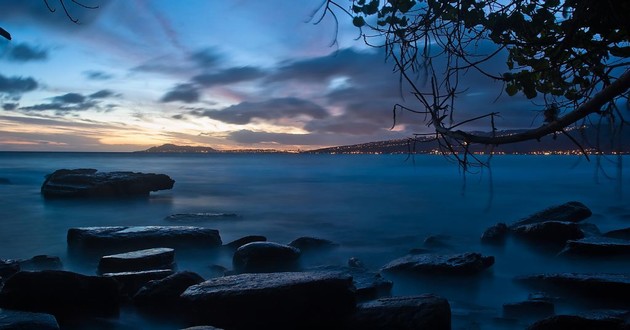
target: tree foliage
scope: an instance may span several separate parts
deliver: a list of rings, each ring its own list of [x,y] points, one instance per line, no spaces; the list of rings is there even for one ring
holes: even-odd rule
[[[630,1],[581,0],[353,0],[346,2],[326,0],[323,6],[323,15],[333,15],[336,20],[339,11],[350,16],[367,45],[384,48],[388,59],[392,60],[402,79],[411,86],[414,95],[422,107],[415,109],[396,105],[393,111],[404,110],[424,114],[428,125],[434,128],[433,138],[439,141],[445,150],[467,164],[460,156],[467,156],[470,145],[476,143],[492,146],[540,138],[549,134],[566,134],[579,145],[578,141],[566,133],[570,127],[585,125],[591,114],[598,114],[601,118],[620,125],[626,123],[619,105],[628,102],[630,83]],[[461,75],[470,70],[475,70],[496,81],[503,82],[505,94],[512,96],[521,93],[530,99],[545,100],[541,110],[544,120],[542,125],[518,134],[500,135],[495,124],[496,113],[456,121],[454,101],[467,86],[460,86]],[[489,118],[492,135],[477,135],[456,129],[461,125]],[[503,72],[493,72],[490,62],[499,58],[504,61],[507,69]],[[418,73],[423,74],[425,79],[417,79]]]

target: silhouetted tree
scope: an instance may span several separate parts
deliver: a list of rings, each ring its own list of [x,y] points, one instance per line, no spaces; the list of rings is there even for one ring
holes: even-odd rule
[[[354,25],[360,29],[360,36],[368,45],[383,48],[404,82],[408,83],[421,107],[415,109],[396,104],[394,108],[394,119],[397,111],[408,111],[425,115],[426,123],[435,131],[427,135],[439,142],[444,152],[455,156],[466,167],[474,155],[468,152],[473,144],[486,145],[490,150],[494,146],[540,138],[550,134],[565,134],[581,148],[577,140],[569,134],[569,130],[588,124],[594,113],[617,128],[627,123],[619,106],[624,102],[628,104],[630,81],[630,1],[579,0],[352,0],[347,3],[340,0],[326,0],[320,9],[319,21],[328,14],[336,20],[339,13],[349,15]],[[467,87],[460,84],[462,73],[475,70],[496,81],[503,82],[505,92],[511,96],[522,93],[529,99],[544,100],[544,107],[539,109],[544,117],[543,125],[515,134],[501,134],[494,123],[499,113],[495,112],[472,118],[456,121],[454,101]],[[460,126],[483,119],[488,120],[492,134],[478,134],[463,131]],[[499,57],[506,63],[506,72],[493,72],[488,62]],[[481,46],[490,43],[495,45],[483,54]]]

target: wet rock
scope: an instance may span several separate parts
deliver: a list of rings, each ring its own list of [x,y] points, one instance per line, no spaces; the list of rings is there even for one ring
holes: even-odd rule
[[[174,250],[170,248],[154,248],[142,250],[129,252],[101,257],[98,267],[100,273],[106,273],[127,272],[161,269],[174,269]]]
[[[589,208],[582,203],[576,201],[572,201],[567,203],[550,207],[520,220],[510,226],[512,228],[524,225],[548,221],[575,222],[579,222],[591,216],[592,212]]]
[[[483,233],[481,237],[481,242],[485,244],[501,244],[505,243],[509,230],[505,223],[497,223],[497,224],[486,229]]]
[[[298,267],[297,263],[300,256],[300,250],[291,246],[270,242],[252,242],[244,245],[237,249],[233,256],[233,263],[234,269],[238,272],[270,272],[294,270]]]
[[[416,255],[408,255],[390,262],[381,269],[385,272],[400,273],[433,274],[464,275],[469,275],[479,273],[494,264],[494,256],[483,256],[478,253],[467,252],[469,253],[446,255],[424,254]]]
[[[159,280],[171,275],[174,273],[172,269],[164,269],[160,270],[154,270],[130,272],[107,273],[103,274],[103,277],[112,278],[118,282],[120,294],[123,299],[133,296],[138,290],[149,282],[155,280]]]
[[[193,272],[187,271],[183,271],[181,272],[177,272],[162,279],[150,281],[139,290],[133,297],[133,302],[138,306],[147,306],[163,308],[172,308],[178,304],[180,295],[189,287],[203,282],[204,280],[201,276]]]
[[[249,243],[256,242],[264,242],[268,240],[265,236],[255,235],[250,235],[235,240],[231,242],[224,245],[224,247],[233,250],[235,250],[244,245]]]
[[[603,234],[603,236],[611,238],[630,240],[630,227],[629,227],[627,228],[626,228],[615,230],[610,231]]]
[[[576,315],[559,315],[551,316],[536,322],[527,328],[529,330],[554,330],[561,329],[584,330],[589,330],[593,329],[602,330],[625,330],[630,329],[630,324],[627,316],[619,316],[623,313],[614,313],[603,311],[600,312],[588,313]]]
[[[596,274],[568,273],[553,273],[549,274],[540,274],[516,277],[515,281],[541,290],[553,292],[566,296],[575,296],[587,298],[593,298],[603,302],[623,302],[628,303],[627,298],[630,297],[630,275],[626,274],[608,274],[604,273]]]
[[[76,250],[81,251],[88,249],[112,251],[117,251],[121,252],[133,249],[151,248],[163,246],[167,246],[171,248],[202,247],[207,248],[220,247],[222,243],[218,230],[200,227],[186,226],[114,226],[112,227],[87,227],[69,228],[67,235],[68,245]]]
[[[118,314],[119,306],[118,284],[114,279],[96,276],[88,276],[71,272],[55,270],[44,270],[42,271],[21,271],[9,278],[0,292],[0,307],[17,310],[48,313],[54,315],[59,319],[83,316],[113,316]]]
[[[298,249],[302,252],[306,252],[322,250],[327,250],[335,248],[339,246],[338,244],[326,239],[311,237],[299,237],[288,244],[288,245]]]
[[[584,234],[577,223],[554,221],[544,221],[546,222],[541,222],[513,227],[512,232],[516,237],[531,241],[547,243],[564,244],[567,240],[571,240],[583,238]]]
[[[48,175],[41,188],[41,192],[45,198],[74,198],[97,197],[119,197],[139,195],[148,195],[152,191],[171,189],[175,181],[166,175],[162,174],[145,173],[123,172],[99,172],[95,169],[76,169],[72,170],[62,169]]]
[[[503,316],[506,318],[529,319],[541,319],[553,315],[555,312],[555,307],[552,301],[541,299],[535,299],[533,300],[528,300],[520,302],[503,304]]]
[[[62,262],[60,258],[55,256],[42,255],[38,255],[28,259],[19,261],[20,266],[22,270],[59,270],[63,268]]]
[[[366,269],[362,261],[359,259],[355,257],[350,257],[348,260],[348,267],[350,267],[352,269],[362,270]]]
[[[54,316],[49,314],[28,312],[4,309],[0,309],[0,330],[59,330],[59,326]]]
[[[21,269],[19,262],[16,260],[8,259],[6,260],[0,259],[0,278],[5,279],[20,271]]]
[[[181,296],[189,312],[193,324],[208,324],[231,329],[298,329],[303,328],[318,329],[337,328],[342,320],[354,311],[355,305],[355,297],[350,276],[331,272],[286,272],[282,273],[263,273],[243,274],[213,279],[188,288]]]
[[[626,255],[630,254],[630,241],[628,240],[604,237],[590,237],[578,240],[568,240],[564,249],[560,254],[571,255],[596,256],[603,256]]]
[[[237,218],[239,215],[232,213],[212,213],[204,212],[202,213],[188,213],[174,214],[168,216],[164,219],[168,221],[179,222],[200,222],[216,220]]]
[[[585,236],[601,236],[601,232],[597,226],[595,224],[587,222],[582,222],[578,223],[580,229],[581,229]]]
[[[424,295],[382,298],[374,301],[362,303],[357,306],[356,312],[352,315],[347,323],[347,329],[367,329],[371,330],[400,329],[451,329],[451,312],[449,304],[446,299],[430,294]]]
[[[450,236],[444,235],[433,235],[425,238],[426,239],[422,242],[425,247],[437,249],[450,247],[452,246],[446,242],[450,239]]]
[[[214,327],[212,326],[192,326],[194,327],[190,327],[180,330],[222,330],[224,329]]]
[[[371,300],[391,295],[391,290],[393,286],[393,282],[384,278],[380,273],[366,271],[354,270],[351,269],[349,273],[352,277],[358,301]]]

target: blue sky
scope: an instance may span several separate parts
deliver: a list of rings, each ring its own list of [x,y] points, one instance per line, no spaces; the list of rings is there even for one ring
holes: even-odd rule
[[[409,113],[399,116],[398,125],[392,130],[392,108],[395,103],[414,105],[407,91],[398,85],[398,77],[380,51],[364,46],[350,20],[340,16],[337,45],[330,47],[337,29],[332,19],[325,19],[317,26],[308,19],[322,0],[244,0],[222,1],[190,0],[82,0],[85,5],[99,5],[98,9],[81,8],[66,0],[68,9],[80,24],[74,24],[65,16],[58,0],[47,1],[56,12],[50,12],[42,0],[0,0],[0,26],[12,34],[13,40],[0,40],[0,150],[67,151],[130,151],[167,143],[210,146],[221,149],[248,148],[305,149],[408,137],[415,132],[428,131],[422,120]],[[484,81],[473,74],[466,78],[472,84],[462,105],[471,117],[492,108],[523,108],[529,105],[523,98],[501,98],[497,101],[502,85]],[[514,128],[532,115],[529,110],[499,122],[500,128]]]

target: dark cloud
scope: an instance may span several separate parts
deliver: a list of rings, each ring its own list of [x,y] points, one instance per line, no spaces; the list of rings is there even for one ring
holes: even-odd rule
[[[192,80],[197,83],[203,86],[208,87],[216,85],[223,85],[252,80],[262,77],[265,73],[262,69],[249,66],[244,67],[238,67],[225,69],[215,73],[208,73],[195,76]]]
[[[67,103],[76,104],[83,103],[86,99],[87,98],[83,95],[78,93],[69,93],[62,95],[54,97],[53,98],[53,103]]]
[[[306,146],[347,145],[398,138],[404,137],[399,134],[393,133],[389,131],[384,131],[381,135],[362,136],[339,134],[320,134],[316,133],[304,134],[275,133],[265,132],[257,132],[249,130],[240,130],[229,134],[226,139],[249,146],[259,144],[284,145]]]
[[[3,103],[2,106],[4,110],[14,110],[20,105],[17,103]]]
[[[9,47],[5,55],[8,60],[19,62],[38,61],[42,61],[48,59],[48,54],[47,50],[31,46],[25,43],[20,43]]]
[[[113,92],[109,90],[101,90],[99,91],[98,91],[89,95],[88,97],[94,99],[98,99],[107,98],[115,94]]]
[[[251,122],[255,118],[270,121],[286,118],[295,118],[304,115],[317,119],[325,118],[330,115],[324,108],[310,101],[296,98],[278,98],[260,102],[244,102],[219,110],[206,110],[200,115],[224,122],[234,124],[246,124]]]
[[[181,101],[187,103],[193,103],[198,101],[200,96],[198,89],[195,85],[191,84],[180,84],[175,86],[172,90],[168,92],[162,97],[160,101],[164,103],[169,102],[177,101]]]
[[[86,71],[82,73],[89,79],[92,80],[108,80],[113,78],[113,75],[107,73],[102,71]]]
[[[19,110],[32,111],[43,111],[52,110],[62,113],[75,111],[96,110],[108,111],[116,107],[116,105],[110,104],[103,106],[100,104],[100,100],[114,95],[113,91],[105,90],[101,90],[86,96],[79,93],[68,93],[50,98],[52,102],[38,104],[26,107],[20,107]]]
[[[55,102],[39,104],[31,106],[25,107],[21,107],[20,110],[33,111],[39,111],[54,110],[63,113],[65,112],[82,111],[94,108],[99,104],[93,101],[85,101],[87,102],[75,103],[67,103]]]
[[[30,77],[26,78],[20,77],[6,77],[0,74],[0,93],[13,94],[20,94],[34,90],[38,87],[38,83],[34,79]]]
[[[199,67],[205,69],[213,68],[218,66],[222,58],[222,57],[215,49],[211,48],[207,48],[195,52],[190,55],[189,58],[192,61]]]

